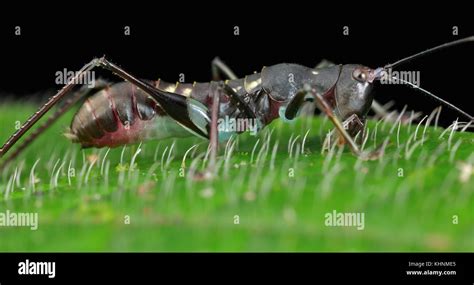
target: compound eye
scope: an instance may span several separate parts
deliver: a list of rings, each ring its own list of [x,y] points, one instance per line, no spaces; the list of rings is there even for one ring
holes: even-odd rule
[[[354,79],[358,81],[363,83],[364,82],[367,80],[367,74],[363,71],[360,69],[358,68],[354,70],[352,75]]]

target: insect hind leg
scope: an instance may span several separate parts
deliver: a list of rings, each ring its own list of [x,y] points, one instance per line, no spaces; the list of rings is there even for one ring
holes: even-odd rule
[[[40,107],[36,112],[27,119],[14,134],[10,136],[0,149],[0,159],[18,142],[18,140],[22,137],[54,106],[69,93],[79,79],[96,66],[97,59],[95,59],[83,66],[65,86],[53,96],[49,98],[47,102]],[[0,169],[4,167],[10,161],[20,154],[34,139],[42,133],[56,120],[69,109],[68,108],[74,104],[76,100],[72,99],[72,101],[66,103],[57,113],[53,115],[51,119],[38,129],[31,137],[32,138],[26,140],[13,155],[5,160],[0,167]],[[78,100],[86,94],[80,93],[81,95],[76,98]]]
[[[94,92],[99,89],[103,88],[109,83],[105,81],[100,79],[95,84],[94,88],[82,88],[74,93],[73,97],[67,99],[61,107],[55,111],[53,115],[52,115],[24,140],[19,147],[16,148],[13,153],[0,164],[0,169],[4,169],[7,165],[17,157],[38,137],[42,134],[60,118],[64,114],[73,106],[83,98]],[[65,135],[68,136],[67,132]]]

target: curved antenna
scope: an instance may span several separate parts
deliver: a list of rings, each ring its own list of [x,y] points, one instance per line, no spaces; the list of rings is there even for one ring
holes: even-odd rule
[[[446,43],[440,45],[423,51],[410,56],[406,57],[395,62],[384,66],[384,69],[393,68],[401,64],[409,61],[413,59],[421,56],[426,55],[435,51],[441,50],[450,47],[460,44],[474,41],[474,36],[470,36],[465,38],[450,42]]]
[[[439,102],[452,109],[458,112],[468,118],[470,119],[468,120],[474,121],[474,117],[470,115],[466,112],[462,110],[454,105],[441,98],[426,90],[420,87],[419,86],[408,81],[403,80],[399,78],[393,76],[390,78],[397,80],[402,83],[408,85],[413,88],[421,92],[425,95],[427,95],[433,98]]]
[[[374,70],[373,76],[374,80],[379,80],[386,75],[388,70],[414,59],[431,53],[437,51],[454,46],[464,43],[474,41],[474,36],[471,36],[443,44],[437,46],[412,55],[401,59],[393,63],[385,65],[383,68],[378,68]],[[466,112],[445,100],[422,88],[417,85],[407,81],[392,76],[390,79],[395,79],[419,91],[425,95],[429,96],[433,98],[437,101],[441,103],[449,108],[458,112],[469,119],[469,120],[474,121],[474,117],[470,115]]]

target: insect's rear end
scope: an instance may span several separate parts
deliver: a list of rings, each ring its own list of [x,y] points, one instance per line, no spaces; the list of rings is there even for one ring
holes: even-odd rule
[[[70,127],[70,131],[65,135],[74,142],[79,143],[84,147],[114,147],[126,144],[138,142],[151,139],[162,139],[170,137],[183,137],[190,134],[174,120],[172,120],[160,106],[144,92],[128,82],[121,82],[105,88],[87,99],[75,115]]]

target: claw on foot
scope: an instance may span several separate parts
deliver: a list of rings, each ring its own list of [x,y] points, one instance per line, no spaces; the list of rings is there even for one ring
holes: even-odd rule
[[[385,149],[389,142],[390,141],[386,140],[374,150],[373,151],[369,151],[361,152],[359,155],[362,160],[367,160],[365,161],[372,160],[377,160],[384,156]]]
[[[215,176],[212,171],[206,170],[204,171],[195,171],[191,173],[190,174],[190,178],[194,181],[209,181],[214,179],[215,177]]]

